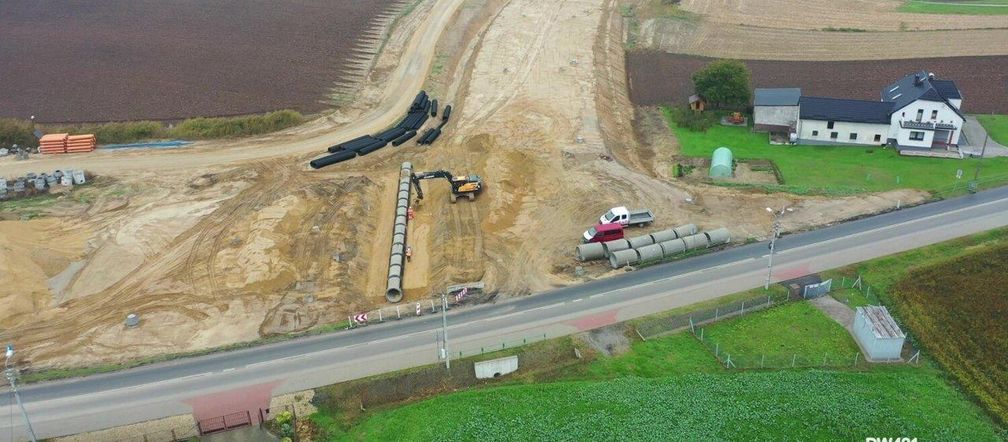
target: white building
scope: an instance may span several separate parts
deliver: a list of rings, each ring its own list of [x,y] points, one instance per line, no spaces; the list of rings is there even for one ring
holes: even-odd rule
[[[871,361],[892,360],[900,359],[905,336],[895,321],[884,306],[866,306],[857,307],[852,329],[855,338],[864,352],[867,359]]]
[[[907,76],[883,89],[880,101],[801,96],[796,104],[767,107],[760,104],[758,98],[754,103],[754,130],[777,131],[776,127],[760,127],[761,119],[767,120],[767,124],[777,124],[773,117],[798,113],[798,123],[792,126],[800,144],[887,145],[902,149],[950,149],[958,146],[962,127],[965,120],[960,110],[962,95],[953,81],[937,79],[933,74],[922,71]],[[758,89],[765,96],[776,97],[794,89]]]
[[[786,135],[795,131],[799,117],[799,101],[801,97],[801,88],[756,88],[754,92],[754,108],[753,112],[754,120],[754,130],[760,132],[782,133]]]

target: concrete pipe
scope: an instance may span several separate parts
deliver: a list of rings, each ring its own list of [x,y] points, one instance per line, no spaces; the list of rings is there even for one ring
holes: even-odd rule
[[[671,240],[679,238],[673,229],[668,229],[664,230],[650,234],[653,240],[653,244],[658,244],[662,242]]]
[[[631,248],[639,248],[645,246],[654,244],[653,238],[649,235],[642,235],[636,237],[630,238],[628,241]]]
[[[401,200],[409,200],[409,193],[408,189],[404,190],[400,190],[398,194],[398,199]]]
[[[401,278],[397,277],[390,277],[387,281],[387,286],[386,297],[387,301],[393,303],[397,303],[402,301],[403,297],[401,286]]]
[[[407,214],[407,207],[398,206],[396,210],[396,216],[406,216]]]
[[[666,241],[659,244],[663,251],[663,256],[667,258],[683,252],[686,250],[686,246],[685,242],[681,239],[673,239],[675,240]]]
[[[605,250],[602,243],[595,243],[589,243],[578,245],[576,249],[576,258],[580,261],[587,261],[605,258]]]
[[[718,245],[725,244],[729,243],[731,238],[730,233],[727,228],[720,228],[708,232],[704,232],[708,239],[710,247]]]
[[[389,266],[397,265],[401,266],[403,262],[403,256],[400,252],[400,254],[392,254],[389,261]]]
[[[678,238],[683,238],[697,233],[696,226],[693,224],[685,224],[687,225],[680,226],[673,229],[676,234]]]
[[[406,227],[407,226],[398,224],[394,226],[394,234],[401,234],[405,235],[406,233]]]
[[[661,246],[657,244],[653,244],[638,248],[637,251],[641,262],[656,261],[663,257],[663,252]]]
[[[400,264],[390,265],[388,274],[390,279],[391,278],[393,277],[400,278],[402,277],[402,265]]]
[[[412,164],[409,162],[403,162],[401,168],[404,169],[412,169]]]
[[[605,256],[609,256],[613,253],[617,251],[625,250],[630,249],[630,243],[625,239],[618,239],[602,243]]]
[[[396,204],[397,209],[399,208],[408,209],[409,205],[409,200],[407,199],[401,199],[397,200],[397,206]]]
[[[629,265],[637,263],[639,260],[638,252],[633,249],[614,251],[608,258],[610,265],[613,269],[617,269]]]
[[[391,248],[391,256],[399,255],[403,255],[404,253],[405,245],[403,244],[393,244]]]
[[[394,225],[401,225],[405,226],[407,223],[407,217],[405,216],[397,216]]]
[[[405,235],[401,234],[395,234],[393,237],[393,244],[404,244],[405,242]]]
[[[694,235],[687,236],[682,239],[686,245],[687,250],[692,250],[704,248],[708,247],[708,241],[706,235],[702,234],[696,234]]]

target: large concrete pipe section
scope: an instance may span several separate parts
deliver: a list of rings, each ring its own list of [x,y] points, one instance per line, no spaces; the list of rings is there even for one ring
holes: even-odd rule
[[[616,269],[639,262],[639,256],[637,250],[633,249],[627,249],[625,250],[616,251],[609,255],[609,260],[610,266],[614,269]]]
[[[638,248],[637,251],[641,262],[647,262],[660,260],[663,256],[663,252],[661,246],[657,244],[653,244]]]
[[[673,229],[664,230],[650,234],[654,244],[658,244],[663,242],[679,238]]]
[[[402,284],[404,253],[406,245],[407,225],[408,220],[407,215],[411,186],[412,165],[409,161],[401,164],[399,183],[399,189],[396,204],[396,215],[393,227],[393,239],[390,248],[390,254],[386,295],[387,302],[398,303],[403,299]]]
[[[577,246],[576,251],[576,258],[580,261],[587,261],[605,258],[605,250],[602,243],[594,242],[596,243],[588,243]]]
[[[708,240],[706,235],[702,234],[695,234],[682,238],[688,250],[692,250],[704,248],[708,248]]]
[[[611,256],[613,252],[619,251],[626,250],[631,248],[629,242],[625,239],[618,239],[602,243],[605,255],[606,257]]]
[[[663,253],[663,257],[667,258],[686,251],[686,246],[685,242],[681,239],[673,239],[675,240],[666,241],[659,244],[661,246]]]
[[[727,228],[721,228],[710,231],[703,233],[707,236],[709,243],[709,247],[725,244],[729,243],[731,239],[730,234]]]
[[[688,236],[696,234],[697,232],[696,226],[693,224],[688,224],[686,225],[680,226],[673,229],[676,234],[678,238],[684,238]]]
[[[654,244],[654,239],[649,235],[642,235],[628,239],[629,244],[631,248],[639,248],[645,246]]]

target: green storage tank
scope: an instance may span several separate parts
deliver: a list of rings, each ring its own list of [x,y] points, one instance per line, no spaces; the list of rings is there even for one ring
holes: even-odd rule
[[[732,152],[726,147],[718,147],[713,153],[709,175],[711,178],[728,178],[732,177],[732,161],[733,163]]]

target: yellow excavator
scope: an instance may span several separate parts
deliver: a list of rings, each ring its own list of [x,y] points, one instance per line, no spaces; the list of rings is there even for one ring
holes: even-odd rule
[[[466,197],[471,201],[475,200],[476,195],[482,191],[483,187],[483,180],[477,175],[466,175],[454,176],[449,171],[441,170],[436,171],[424,172],[411,175],[411,180],[416,188],[418,200],[422,200],[424,197],[420,181],[428,179],[439,178],[445,179],[451,184],[450,201],[454,204],[459,197]]]

